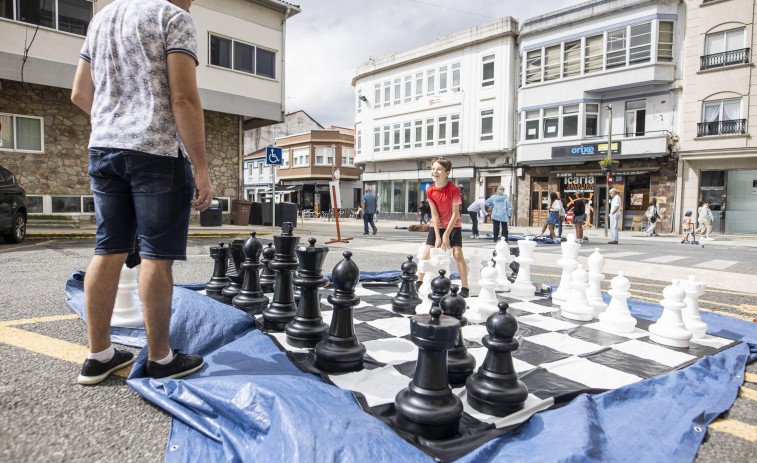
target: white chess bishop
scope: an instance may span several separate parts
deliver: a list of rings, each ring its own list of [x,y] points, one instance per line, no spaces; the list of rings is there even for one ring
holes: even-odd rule
[[[515,281],[511,287],[510,294],[516,297],[528,298],[533,297],[535,293],[535,289],[531,280],[531,265],[536,261],[533,257],[533,253],[537,243],[530,236],[525,239],[518,241],[519,252],[519,256],[514,259],[519,263],[519,270]]]
[[[591,306],[594,310],[594,315],[597,316],[606,310],[607,306],[603,299],[601,289],[601,284],[604,278],[604,274],[602,272],[605,261],[605,259],[599,251],[599,248],[595,248],[595,251],[589,256],[588,260],[589,274],[588,272],[589,283],[587,291],[587,297]]]
[[[581,321],[591,321],[594,317],[594,310],[590,304],[587,297],[588,275],[581,264],[578,264],[577,268],[573,271],[571,283],[572,287],[571,292],[567,300],[565,300],[561,306],[561,316],[569,319]]]
[[[686,307],[684,300],[686,293],[675,281],[674,284],[667,286],[663,291],[663,298],[660,302],[663,307],[663,311],[658,321],[649,327],[650,336],[650,340],[667,346],[685,348],[689,347],[693,335],[691,331],[687,330],[682,318],[682,312]]]
[[[509,267],[510,262],[512,262],[511,258],[509,245],[504,237],[495,245],[496,255],[494,259],[496,264],[497,276],[497,286],[496,291],[502,292],[506,292],[510,291],[511,285],[507,277],[507,270]]]
[[[552,295],[552,299],[553,303],[560,305],[567,300],[571,293],[572,289],[572,274],[579,263],[577,259],[581,246],[576,240],[575,233],[568,234],[568,239],[560,244],[562,252],[562,257],[556,263],[562,267],[562,273],[560,282],[557,289]]]
[[[479,296],[471,301],[470,308],[466,314],[467,318],[473,322],[481,322],[486,320],[492,314],[498,312],[498,300],[495,291],[497,284],[497,272],[492,261],[489,265],[483,268],[481,272],[481,278],[479,283],[480,287],[480,291]]]
[[[697,300],[705,293],[706,284],[700,281],[696,281],[694,276],[690,275],[687,280],[681,280],[679,284],[686,294],[684,301],[686,305],[682,313],[683,322],[687,330],[691,331],[695,340],[706,336],[708,326],[701,318]]]
[[[631,314],[628,305],[627,300],[630,296],[630,282],[624,275],[624,271],[619,271],[617,276],[611,280],[611,289],[609,292],[612,298],[606,310],[598,315],[601,326],[609,331],[613,331],[619,333],[630,333],[634,331],[637,321]]]
[[[113,313],[111,320],[111,326],[134,328],[144,327],[144,320],[142,311],[136,304],[134,297],[134,291],[138,289],[138,284],[136,280],[138,272],[136,268],[130,268],[124,265],[121,270]]]

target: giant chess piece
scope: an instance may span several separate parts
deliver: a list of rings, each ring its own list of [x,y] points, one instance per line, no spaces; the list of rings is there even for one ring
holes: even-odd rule
[[[484,249],[473,248],[465,252],[468,256],[468,274],[469,292],[470,296],[477,296],[480,290],[479,280],[481,279],[481,271],[484,267],[485,263],[488,262],[489,258]]]
[[[705,293],[706,284],[700,281],[696,281],[694,276],[691,274],[687,280],[681,280],[679,284],[686,294],[684,301],[686,306],[682,313],[682,318],[687,330],[691,331],[694,339],[699,339],[705,337],[707,332],[708,326],[701,318],[697,299]]]
[[[361,300],[355,296],[355,289],[360,277],[360,272],[357,266],[351,259],[352,253],[346,250],[343,254],[344,258],[332,270],[334,293],[328,296],[327,301],[333,305],[332,319],[327,336],[316,345],[314,350],[316,367],[324,371],[337,373],[357,371],[363,369],[363,361],[366,350],[365,346],[359,342],[354,330],[353,309]]]
[[[536,261],[532,256],[537,243],[528,236],[526,239],[518,241],[519,256],[514,259],[519,263],[519,270],[515,281],[511,288],[510,295],[517,297],[525,298],[534,297],[535,289],[531,280],[531,265]]]
[[[329,283],[329,279],[323,276],[322,271],[323,263],[329,250],[327,246],[316,246],[316,238],[309,238],[309,246],[301,246],[296,250],[300,268],[292,284],[300,289],[300,296],[296,316],[286,327],[287,342],[292,346],[304,348],[314,348],[318,342],[326,337],[329,326],[323,322],[320,309],[320,289]]]
[[[269,298],[263,294],[260,285],[258,272],[263,267],[260,263],[260,258],[263,248],[261,243],[256,237],[256,232],[250,232],[250,236],[244,244],[243,249],[244,260],[241,265],[244,275],[244,279],[241,290],[232,300],[233,306],[242,310],[251,315],[261,314],[268,306],[269,302]]]
[[[120,273],[117,291],[114,308],[111,320],[111,326],[134,328],[144,327],[144,320],[142,310],[136,306],[136,302],[134,297],[134,293],[138,288],[136,268],[130,268],[125,263]]]
[[[571,282],[572,288],[567,300],[564,301],[561,307],[561,317],[579,321],[591,321],[594,317],[594,310],[587,299],[588,275],[580,263],[572,273],[572,280]]]
[[[498,306],[500,312],[493,314],[487,319],[486,326],[488,333],[481,341],[488,350],[485,359],[477,372],[469,377],[466,383],[467,399],[469,405],[479,412],[500,417],[508,415],[523,408],[528,395],[528,390],[526,386],[518,377],[513,365],[512,352],[519,348],[519,341],[514,338],[518,325],[514,316],[507,314],[508,304],[501,301]]]
[[[273,293],[276,279],[276,274],[270,268],[270,263],[275,259],[276,251],[272,242],[269,242],[267,246],[263,248],[262,255],[262,272],[260,276],[260,280],[261,290],[266,293]]]
[[[429,296],[432,290],[431,285],[432,280],[438,275],[439,270],[444,270],[447,274],[449,271],[451,261],[449,253],[439,248],[430,248],[429,260],[421,261],[420,266],[421,272],[424,273],[424,279],[419,291],[419,296],[425,300],[430,301]]]
[[[506,239],[502,237],[495,247],[496,255],[493,260],[495,261],[497,273],[497,286],[496,291],[501,292],[510,292],[511,285],[507,275],[507,271],[510,261],[510,249]]]
[[[558,288],[552,295],[552,299],[553,303],[560,305],[570,297],[572,289],[572,274],[578,264],[577,256],[582,245],[576,242],[575,234],[568,234],[568,239],[560,244],[562,252],[562,257],[556,263],[562,267],[562,276]]]
[[[497,279],[497,272],[492,261],[488,263],[490,264],[481,271],[481,280],[479,281],[480,291],[479,296],[471,302],[470,320],[477,323],[485,321],[489,315],[497,312],[497,308],[498,300],[496,295]]]
[[[205,290],[207,295],[212,298],[219,301],[224,302],[222,292],[222,290],[230,284],[230,279],[226,276],[228,255],[229,255],[229,249],[221,242],[218,247],[210,247],[210,254],[215,261],[213,274],[210,280],[205,285]]]
[[[263,310],[264,328],[270,331],[283,331],[288,323],[292,321],[297,312],[297,308],[294,301],[293,282],[293,274],[298,266],[295,250],[299,242],[299,237],[294,236],[292,222],[283,222],[282,227],[282,234],[274,236],[276,255],[275,261],[269,263],[269,267],[276,272],[276,279],[273,300],[267,309]]]
[[[438,275],[431,282],[431,292],[428,296],[428,299],[432,302],[431,308],[436,307],[440,307],[440,300],[449,293],[451,286],[451,281],[445,276],[446,272],[444,269],[438,270]]]
[[[608,292],[612,298],[606,310],[598,315],[599,321],[601,326],[609,331],[620,333],[630,333],[634,331],[637,321],[631,314],[628,305],[627,300],[631,294],[629,290],[631,283],[624,275],[624,271],[619,271],[617,276],[610,281],[611,288]]]
[[[676,284],[673,284],[666,287],[663,291],[663,299],[659,302],[663,307],[663,311],[658,321],[649,327],[650,336],[650,340],[667,346],[683,348],[688,348],[691,340],[693,336],[691,331],[687,330],[682,319],[682,310],[686,308],[684,300],[686,294],[683,288]]]
[[[458,320],[443,315],[440,308],[434,306],[429,315],[417,315],[410,318],[411,341],[418,347],[418,357],[413,378],[408,387],[399,392],[395,397],[396,417],[398,427],[406,431],[428,439],[443,439],[452,437],[458,432],[459,424],[463,411],[462,401],[452,393],[447,376],[447,351],[456,345],[460,328]]]
[[[462,327],[467,325],[467,320],[463,315],[467,309],[466,300],[458,294],[459,287],[456,285],[451,286],[451,293],[443,297],[440,302],[440,307],[444,315],[457,319],[460,323],[461,328],[458,333],[458,338],[454,347],[448,351],[447,360],[447,369],[449,381],[452,387],[460,387],[464,385],[467,378],[473,373],[476,363],[475,359],[467,350],[463,336]]]
[[[230,280],[230,284],[222,290],[222,294],[225,303],[232,304],[233,299],[241,290],[244,279],[244,271],[241,265],[244,260],[243,248],[246,240],[240,239],[235,239],[230,242],[229,247],[230,256],[228,260],[227,269],[227,276]]]
[[[595,248],[595,251],[589,256],[588,261],[589,271],[588,275],[589,281],[589,285],[587,291],[587,297],[591,306],[594,310],[594,315],[597,316],[607,309],[607,304],[604,302],[601,291],[601,283],[604,278],[602,272],[605,260],[599,251],[599,248]]]
[[[392,309],[396,312],[403,314],[412,315],[416,313],[415,308],[423,301],[416,290],[415,283],[418,279],[416,272],[418,268],[417,264],[413,260],[413,256],[408,254],[407,259],[401,266],[402,274],[400,277],[402,281],[396,295],[391,299],[392,305]]]

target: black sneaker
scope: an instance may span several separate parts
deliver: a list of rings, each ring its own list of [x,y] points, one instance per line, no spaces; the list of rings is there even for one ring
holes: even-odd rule
[[[377,232],[377,228],[374,228],[373,230],[373,234],[374,236]]]
[[[135,359],[132,352],[115,350],[115,354],[111,360],[107,362],[102,362],[92,359],[87,359],[84,363],[80,374],[77,380],[78,384],[89,385],[98,384],[104,380],[112,373],[133,363]]]
[[[174,350],[174,357],[166,366],[153,361],[147,361],[145,368],[145,376],[152,377],[158,379],[173,379],[187,376],[201,369],[204,365],[204,361],[202,357],[197,355],[191,355],[183,354],[178,350]]]
[[[469,288],[465,287],[462,287],[460,290],[459,295],[464,298],[468,298],[469,294]]]

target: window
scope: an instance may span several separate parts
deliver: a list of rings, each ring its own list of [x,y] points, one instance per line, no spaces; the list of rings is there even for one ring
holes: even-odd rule
[[[391,102],[391,83],[390,81],[386,81],[383,85],[384,91],[383,106],[386,107],[390,106]]]
[[[563,137],[572,136],[576,136],[578,133],[578,121],[579,105],[578,104],[574,105],[563,106],[563,110],[562,124],[563,130]]]
[[[395,150],[399,150],[400,148],[400,137],[401,133],[400,128],[400,124],[394,124],[393,127],[393,149]]]
[[[72,33],[83,36],[86,35],[87,28],[92,16],[92,2],[87,0],[58,0],[58,30]]]
[[[452,85],[451,90],[454,92],[460,90],[460,71],[461,63],[452,63]]]
[[[226,38],[210,34],[210,64],[212,65],[273,79],[275,76],[275,52]]]
[[[309,156],[310,148],[298,148],[292,150],[293,156],[293,167],[307,167],[310,165]]]
[[[211,35],[210,58],[210,64],[213,65],[227,68],[231,68],[231,50],[232,42],[231,40]]]
[[[263,165],[264,163],[262,161],[255,164],[257,164],[257,174],[258,178],[261,178],[263,173]]]
[[[379,152],[381,148],[381,137],[380,128],[378,127],[374,127],[374,144],[373,151],[375,152]]]
[[[437,132],[438,136],[438,145],[446,145],[447,141],[447,116],[438,116],[438,128]]]
[[[86,0],[36,0],[16,0],[16,20],[75,34],[85,36],[88,25],[93,15],[93,2]],[[13,6],[11,0],[0,1],[0,16],[13,20]]]
[[[541,49],[528,52],[526,58],[526,84],[541,82],[541,76],[542,72],[541,67]]]
[[[481,133],[480,140],[482,141],[493,140],[493,109],[486,110],[481,110]]]
[[[401,103],[401,79],[398,78],[394,80],[394,105],[397,105]]]
[[[646,23],[631,25],[630,48],[630,53],[629,60],[631,64],[650,61],[651,57],[651,29],[652,25],[651,21]]]
[[[383,128],[383,151],[389,151],[390,149],[390,126],[386,124]]]
[[[423,95],[423,74],[422,72],[420,73],[416,73],[415,78],[416,79],[415,96],[416,100],[421,98]]]
[[[410,76],[405,76],[404,79],[404,102],[407,103],[411,102],[412,98],[412,77]]]
[[[282,164],[279,168],[289,168],[290,151],[289,149],[285,149],[283,150],[282,151]]]
[[[439,93],[446,93],[448,89],[448,66],[443,66],[439,68]]]
[[[81,198],[78,196],[55,196],[51,198],[52,200],[51,206],[52,204],[51,213],[81,213]]]
[[[705,102],[703,106],[703,122],[698,125],[698,136],[717,135],[740,134],[746,133],[745,121],[742,117],[741,112],[741,99],[730,99],[726,100],[715,100]]]
[[[427,95],[433,95],[435,91],[435,72],[434,70],[430,70],[428,71],[427,72]]]
[[[744,37],[746,31],[742,28],[713,34],[707,34],[706,39],[705,56],[701,57],[701,69],[708,69],[733,65],[748,63],[749,55],[749,49],[744,48],[745,44]]]
[[[422,128],[423,124],[422,120],[416,120],[414,123],[415,135],[414,146],[417,147],[422,147],[423,143],[423,130]]]
[[[584,73],[590,73],[600,71],[603,69],[603,35],[595,35],[597,36],[587,37],[585,41],[584,54]]]
[[[342,166],[354,166],[354,148],[348,147],[341,147],[342,155]]]
[[[645,100],[635,100],[626,102],[625,123],[625,135],[629,137],[632,136],[643,136],[645,133],[645,117],[646,113],[645,108]]]
[[[669,21],[659,21],[657,60],[660,61],[673,61],[673,22]]]
[[[557,45],[545,48],[544,80],[546,81],[558,79],[560,76],[560,67],[561,45]]]
[[[460,114],[455,114],[450,117],[450,144],[458,144],[460,141]]]
[[[559,108],[544,108],[543,130],[544,138],[554,138],[558,136],[559,128]]]
[[[333,165],[334,159],[334,149],[329,146],[316,146],[314,150],[315,152],[315,165],[326,165],[330,166]]]
[[[361,112],[362,102],[362,90],[360,89],[358,89],[357,96],[357,113],[359,113]]]
[[[375,84],[374,89],[374,109],[376,109],[380,108],[381,104],[381,85],[379,84]]]
[[[43,152],[43,131],[42,127],[43,119],[34,117],[20,116],[8,114],[0,114],[0,150],[11,150]]]
[[[406,121],[403,125],[403,148],[408,150],[411,146],[411,123]]]
[[[41,195],[27,195],[26,199],[27,205],[27,212],[31,214],[34,213],[44,213],[44,197]]]
[[[356,142],[357,154],[360,154],[361,152],[361,130],[358,130],[357,133]]]
[[[427,119],[426,120],[426,146],[433,146],[434,144],[434,120],[433,118],[429,118]]]
[[[585,136],[598,136],[598,120],[599,104],[586,104],[585,109]]]
[[[539,126],[540,110],[533,110],[531,111],[526,111],[525,134],[525,140],[534,140],[539,138]]]
[[[563,63],[563,77],[569,77],[579,75],[581,71],[581,40],[574,41],[565,43]]]
[[[238,42],[234,42],[234,69],[245,72],[252,73],[254,72],[254,61],[255,53],[254,55],[255,48],[249,45]]]
[[[607,32],[607,48],[606,67],[608,68],[626,65],[626,28],[623,28]]]
[[[482,87],[493,86],[494,84],[494,61],[495,55],[487,55],[482,58]]]

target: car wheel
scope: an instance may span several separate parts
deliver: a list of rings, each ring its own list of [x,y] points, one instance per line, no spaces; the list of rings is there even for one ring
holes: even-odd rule
[[[26,234],[26,218],[23,213],[17,211],[13,218],[12,223],[13,226],[11,231],[5,237],[5,241],[9,243],[20,243],[24,241]]]

